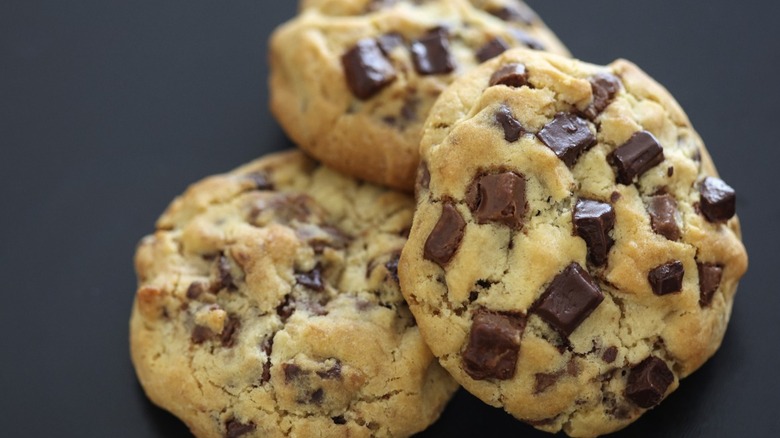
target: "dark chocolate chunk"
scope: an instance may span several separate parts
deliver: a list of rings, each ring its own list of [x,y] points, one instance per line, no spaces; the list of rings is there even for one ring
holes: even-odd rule
[[[227,438],[237,438],[244,435],[252,432],[256,430],[256,425],[252,422],[247,423],[245,424],[240,422],[236,419],[231,419],[225,422],[226,433],[225,436]]]
[[[524,65],[517,63],[511,63],[503,66],[491,75],[490,82],[489,81],[490,86],[501,85],[505,85],[511,87],[521,87],[528,84],[528,74]]]
[[[670,240],[675,241],[679,240],[681,236],[681,232],[678,226],[676,218],[678,214],[676,199],[668,194],[664,194],[651,197],[647,206],[647,210],[651,220],[651,225],[654,232],[663,236]]]
[[[553,120],[542,128],[537,135],[542,142],[546,145],[569,167],[573,166],[584,152],[594,146],[597,142],[596,138],[590,130],[588,125],[585,120],[570,113],[558,113]]]
[[[418,40],[414,41],[411,45],[411,50],[416,71],[422,75],[445,74],[454,71],[455,67],[455,62],[449,50],[449,43],[447,31],[441,28],[436,28]]]
[[[530,35],[526,32],[520,29],[510,29],[509,31],[515,39],[516,41],[530,49],[535,50],[545,50],[545,46],[538,40]]]
[[[263,368],[261,378],[261,384],[270,381],[271,376],[270,372],[271,366],[271,357],[273,346],[273,336],[269,336],[264,339],[262,343],[260,349],[265,353],[267,358],[263,365]]]
[[[592,120],[596,119],[612,101],[620,89],[621,84],[619,79],[614,75],[607,73],[599,73],[590,79],[593,97],[593,101],[584,111],[585,116]]]
[[[475,55],[479,62],[484,62],[488,60],[496,57],[504,52],[510,48],[508,44],[500,37],[496,37],[485,44],[480,48],[476,51]]]
[[[496,120],[503,129],[505,140],[511,143],[516,141],[526,132],[518,120],[513,117],[510,107],[502,104],[497,111],[495,116]]]
[[[468,343],[462,355],[464,371],[475,380],[494,378],[501,380],[506,380],[514,377],[520,346],[521,337],[526,325],[526,317],[520,314],[491,312],[480,308],[474,315],[470,333]]]
[[[700,205],[700,210],[707,220],[711,222],[718,222],[730,220],[735,214],[736,208],[736,195],[734,189],[718,178],[712,177],[706,177],[702,183],[700,189],[701,198]]]
[[[222,346],[228,348],[233,347],[235,343],[235,336],[241,325],[240,319],[234,315],[230,315],[223,328],[220,338]]]
[[[664,156],[663,149],[654,136],[649,131],[641,131],[634,134],[626,143],[619,147],[609,155],[608,159],[611,164],[617,168],[617,182],[627,185],[631,184],[636,177],[640,176],[653,167],[664,161]]]
[[[323,282],[321,269],[321,265],[317,264],[311,271],[305,272],[297,272],[295,276],[297,283],[305,287],[313,290],[319,292],[323,291],[325,286]]]
[[[198,281],[191,283],[187,290],[186,295],[188,299],[194,300],[200,297],[205,291],[205,287],[203,283]]]
[[[276,311],[283,323],[293,314],[295,310],[295,306],[294,301],[291,295],[287,294],[282,302],[277,306]]]
[[[611,363],[615,361],[617,357],[618,351],[617,347],[613,346],[611,346],[604,351],[602,355],[602,359],[607,363]]]
[[[576,234],[584,239],[588,248],[588,259],[596,266],[603,266],[607,261],[609,251],[614,242],[608,233],[613,229],[615,222],[615,213],[613,207],[609,204],[587,199],[580,199],[575,206],[573,216],[574,230]]]
[[[333,424],[342,425],[346,424],[346,419],[341,415],[333,417],[332,416],[332,421],[335,423]]]
[[[316,373],[320,378],[325,379],[341,379],[341,371],[342,369],[340,361],[336,360],[334,365],[328,369],[321,371],[317,371]]]
[[[684,274],[684,268],[682,262],[678,261],[672,261],[659,266],[651,270],[648,275],[648,280],[652,288],[653,293],[660,296],[681,291]]]
[[[706,263],[697,263],[699,277],[700,295],[699,303],[702,308],[709,306],[715,293],[719,287],[722,279],[723,267],[718,265]]]
[[[400,253],[394,253],[389,261],[385,265],[386,268],[391,278],[397,283],[399,282],[398,271],[398,265],[400,257]]]
[[[442,204],[442,213],[438,221],[426,241],[424,249],[424,258],[434,262],[444,267],[452,258],[459,247],[465,231],[466,223],[461,215],[450,201]]]
[[[514,229],[522,228],[527,208],[525,189],[526,185],[524,177],[509,171],[498,174],[484,175],[475,179],[468,190],[466,198],[467,203],[477,222],[481,224],[490,223],[499,223]]]
[[[663,360],[657,357],[651,356],[646,359],[632,369],[629,375],[625,394],[627,398],[640,407],[646,409],[657,405],[663,398],[668,388],[674,380],[674,375]]]
[[[282,368],[285,378],[285,383],[289,383],[302,377],[306,372],[296,365],[292,363],[283,363]]]
[[[255,186],[256,190],[266,191],[269,190],[273,190],[274,186],[269,177],[267,173],[262,171],[257,171],[247,175],[247,178],[252,181]]]
[[[497,17],[505,21],[516,22],[520,22],[530,26],[536,21],[537,17],[535,13],[527,7],[522,6],[519,4],[514,4],[516,5],[499,7],[494,9],[487,10],[488,13]]]
[[[201,344],[208,340],[213,336],[213,332],[207,327],[199,325],[196,325],[193,329],[191,335],[191,339],[192,343],[197,344]]]
[[[354,96],[361,100],[365,100],[375,95],[396,79],[396,72],[376,41],[372,39],[362,39],[352,48],[342,56],[342,63],[344,68],[347,84]]]
[[[573,262],[554,278],[543,294],[533,306],[533,312],[537,314],[561,334],[567,337],[593,312],[604,299],[602,292],[586,270],[577,263]]]
[[[674,174],[674,166],[670,166],[667,170],[667,176],[671,178]]]
[[[404,44],[403,36],[399,33],[395,32],[384,34],[377,38],[377,42],[379,47],[385,55],[389,55],[392,50]]]
[[[322,388],[318,388],[318,389],[314,391],[311,395],[309,402],[309,403],[319,405],[321,404],[324,398],[324,392]]]
[[[561,378],[562,374],[563,373],[558,372],[554,373],[538,373],[534,375],[535,379],[534,394],[540,394],[553,385]]]
[[[235,290],[237,289],[232,276],[230,263],[228,259],[224,254],[220,254],[216,261],[217,273],[217,280],[211,284],[211,292],[217,292],[224,289],[231,290]]]

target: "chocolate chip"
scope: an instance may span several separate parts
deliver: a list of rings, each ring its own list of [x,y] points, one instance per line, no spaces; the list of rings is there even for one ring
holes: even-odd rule
[[[607,363],[611,363],[615,361],[617,357],[618,351],[617,347],[613,346],[612,346],[608,348],[603,352],[602,357],[603,361]]]
[[[614,203],[613,204],[619,201],[621,197],[621,195],[619,192],[615,191],[611,193],[610,198],[610,202]]]
[[[514,6],[505,6],[488,10],[487,11],[488,13],[497,17],[505,21],[520,22],[530,26],[536,21],[537,17],[529,8],[521,6],[518,4]]]
[[[256,425],[252,422],[244,424],[235,419],[231,419],[225,422],[225,427],[226,431],[225,438],[237,438],[241,436],[252,432],[256,429]]]
[[[535,379],[534,394],[540,394],[553,385],[559,380],[563,373],[557,372],[559,373],[538,373],[534,375]]]
[[[474,315],[468,342],[463,354],[463,370],[475,380],[494,378],[501,380],[507,380],[514,376],[520,345],[521,337],[526,325],[526,317],[520,314],[510,313],[494,313],[481,308]]]
[[[709,222],[716,222],[727,221],[735,215],[736,205],[736,195],[734,189],[720,179],[713,177],[706,177],[702,183],[700,189],[701,198],[700,207],[702,213]]]
[[[590,80],[593,96],[593,100],[589,106],[585,109],[584,114],[591,120],[595,120],[613,100],[620,89],[621,85],[620,80],[614,75],[607,73],[600,73],[593,76]]]
[[[450,53],[449,48],[449,40],[445,29],[438,28],[433,30],[418,40],[414,41],[411,45],[411,50],[416,71],[422,75],[445,74],[454,71],[455,67],[455,62]]]
[[[509,31],[515,39],[516,41],[530,49],[535,50],[545,50],[545,46],[541,42],[524,31],[519,29],[510,29]]]
[[[223,347],[230,348],[234,346],[235,342],[235,336],[241,325],[240,319],[234,315],[230,315],[226,323],[220,336],[221,343]]]
[[[539,139],[553,151],[568,167],[572,167],[583,153],[595,145],[597,141],[585,120],[570,113],[558,113],[553,120],[542,128],[537,135]]]
[[[379,47],[385,55],[389,55],[392,50],[404,44],[403,36],[399,33],[395,32],[384,34],[377,38],[377,42]]]
[[[213,336],[213,332],[207,327],[199,325],[196,325],[193,329],[191,335],[191,339],[192,343],[197,344],[201,344],[208,340]]]
[[[587,272],[578,263],[573,262],[554,278],[538,301],[532,306],[533,312],[537,314],[561,334],[567,337],[593,312],[604,299],[603,295],[598,286]]]
[[[674,376],[664,361],[657,357],[651,356],[646,359],[632,369],[629,375],[625,394],[627,398],[640,407],[646,409],[657,405],[661,401],[667,390],[674,380]]]
[[[237,288],[231,273],[231,268],[229,260],[224,254],[220,254],[216,261],[217,271],[217,280],[212,284],[211,289],[212,292],[217,292],[224,289],[231,290],[236,290]]]
[[[706,263],[697,263],[699,277],[700,295],[699,303],[702,308],[709,306],[715,293],[719,287],[722,279],[723,270],[722,266]]]
[[[397,283],[399,282],[398,271],[398,265],[400,257],[400,253],[394,253],[389,261],[385,265],[386,268],[391,278]]]
[[[294,302],[291,295],[287,294],[284,299],[279,305],[276,309],[277,314],[281,319],[283,323],[294,313],[295,309]]]
[[[497,111],[495,116],[496,120],[503,129],[505,140],[511,143],[517,141],[526,132],[518,120],[513,117],[510,107],[502,104]]]
[[[490,86],[503,85],[518,88],[528,84],[528,74],[524,64],[512,63],[503,66],[492,74],[489,82]]]
[[[321,404],[324,398],[324,392],[322,388],[319,388],[312,393],[310,398],[309,403],[319,405]]]
[[[271,375],[270,371],[271,367],[271,357],[273,346],[273,336],[269,336],[264,339],[262,344],[260,348],[265,353],[267,358],[265,363],[263,364],[263,368],[261,378],[261,384],[270,381]]]
[[[648,280],[652,288],[654,294],[660,296],[681,291],[684,274],[684,269],[683,264],[679,261],[672,261],[659,266],[651,270],[648,275]]]
[[[437,223],[434,227],[425,243],[424,254],[425,259],[432,261],[443,267],[450,261],[459,247],[465,232],[466,223],[461,215],[451,202],[444,202],[442,206],[442,213]]]
[[[576,204],[573,215],[574,230],[576,234],[585,240],[588,248],[588,257],[590,262],[597,266],[603,266],[607,261],[609,251],[614,242],[608,233],[613,229],[615,222],[615,213],[613,207],[609,204],[587,199],[579,199]]]
[[[267,173],[262,171],[259,171],[248,174],[246,177],[254,184],[256,190],[266,191],[274,189],[274,186],[269,177]]]
[[[674,174],[674,166],[670,166],[667,170],[667,176],[671,178]]]
[[[313,269],[307,272],[297,272],[295,276],[297,283],[309,289],[319,292],[323,291],[325,286],[323,282],[321,269],[321,265],[317,264]]]
[[[646,131],[641,131],[636,133],[624,144],[611,153],[608,158],[609,162],[617,168],[617,181],[622,184],[630,185],[637,176],[640,176],[653,167],[664,161],[664,156],[663,149],[653,135]]]
[[[342,63],[344,68],[347,84],[354,96],[361,100],[365,100],[375,95],[396,79],[396,71],[384,54],[375,40],[371,39],[362,39],[352,48],[342,56]]]
[[[664,194],[651,197],[647,206],[647,210],[651,220],[651,225],[654,232],[663,236],[670,240],[675,241],[679,240],[681,236],[681,232],[678,226],[676,218],[678,214],[676,199],[668,194]]]
[[[525,189],[526,185],[524,177],[509,171],[500,174],[482,175],[474,180],[468,190],[466,201],[476,220],[479,224],[492,223],[499,223],[514,229],[521,229],[527,209]]]
[[[316,373],[320,378],[325,379],[341,379],[341,371],[342,369],[340,361],[336,360],[334,365],[330,368],[326,370],[322,371],[317,371]]]
[[[186,295],[188,299],[194,300],[200,297],[205,291],[205,287],[203,283],[198,281],[191,283],[187,290]]]
[[[333,424],[342,425],[346,424],[346,420],[343,415],[342,417],[341,415],[339,416],[332,417],[332,421],[335,423]]]
[[[285,383],[289,383],[300,378],[306,374],[300,367],[292,363],[283,363],[282,368],[285,378]]]
[[[496,37],[485,44],[480,48],[476,51],[475,55],[479,62],[484,62],[488,60],[496,57],[504,52],[510,48],[508,44],[500,37]]]

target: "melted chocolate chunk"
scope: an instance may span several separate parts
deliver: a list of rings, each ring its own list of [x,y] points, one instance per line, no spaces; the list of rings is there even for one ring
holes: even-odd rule
[[[521,337],[526,325],[526,317],[520,314],[506,313],[496,313],[481,309],[475,313],[472,324],[468,343],[462,355],[464,371],[475,380],[494,378],[501,380],[506,380],[514,377],[520,346]]]
[[[344,418],[345,417],[341,415],[339,416],[332,417],[332,421],[335,423],[333,424],[342,425],[346,424],[346,419]]]
[[[542,128],[537,135],[539,139],[553,151],[568,167],[572,167],[583,153],[595,145],[597,141],[585,120],[570,113],[558,113],[553,120]]]
[[[395,32],[391,32],[380,36],[377,39],[377,43],[379,47],[385,55],[389,55],[392,50],[404,44],[403,36],[399,33]]]
[[[191,342],[195,344],[201,344],[208,340],[213,336],[213,332],[209,328],[204,326],[196,325],[193,329],[191,335]]]
[[[258,171],[247,175],[246,177],[254,184],[256,190],[266,191],[274,189],[274,186],[269,177],[267,173],[262,171]]]
[[[654,232],[663,236],[670,240],[675,241],[679,240],[681,236],[681,232],[678,226],[676,218],[678,214],[676,199],[668,194],[653,196],[650,200],[647,206],[647,210],[650,216],[652,228]]]
[[[602,359],[607,363],[611,363],[615,361],[617,357],[618,351],[617,347],[613,346],[611,346],[604,351],[602,355]]]
[[[614,242],[608,233],[613,229],[615,222],[615,213],[613,207],[609,204],[587,199],[580,199],[576,204],[573,215],[574,230],[577,235],[583,238],[587,244],[589,261],[596,266],[603,266],[607,261],[609,251]]]
[[[517,141],[526,132],[518,120],[513,117],[510,107],[502,104],[497,111],[495,116],[496,120],[503,129],[505,140],[511,143]]]
[[[394,253],[391,258],[385,265],[386,268],[391,278],[397,283],[399,282],[398,271],[398,265],[400,257],[400,253]]]
[[[652,288],[653,293],[660,296],[681,291],[684,274],[684,269],[683,264],[679,261],[673,261],[659,266],[649,272],[648,276],[648,280]]]
[[[603,301],[604,297],[598,286],[587,272],[578,263],[573,262],[562,272],[555,277],[540,298],[533,306],[533,312],[537,314],[565,337],[569,336],[597,307]]]
[[[675,379],[671,371],[663,360],[657,357],[651,356],[646,359],[632,369],[629,375],[625,394],[627,398],[640,407],[647,409],[657,405],[663,398],[668,388]]]
[[[722,279],[723,267],[718,265],[705,263],[697,263],[700,289],[700,296],[699,303],[702,308],[709,306],[715,293],[719,287]]]
[[[365,100],[375,95],[396,79],[396,72],[376,41],[372,39],[362,39],[351,49],[342,56],[342,61],[348,86],[353,95],[359,99]]]
[[[623,184],[628,185],[632,183],[634,179],[664,161],[664,156],[663,149],[654,136],[650,133],[646,131],[641,131],[634,134],[626,143],[619,147],[609,155],[608,159],[611,164],[617,168],[617,182]]]
[[[197,299],[204,293],[206,288],[202,282],[195,282],[191,283],[187,290],[186,295],[188,299],[193,300]]]
[[[220,254],[216,261],[217,271],[217,278],[211,287],[212,292],[216,292],[225,289],[232,291],[237,289],[232,276],[230,268],[231,268],[229,260],[224,254]]]
[[[715,223],[729,220],[735,215],[736,207],[736,195],[734,189],[718,178],[712,177],[706,177],[702,183],[700,189],[701,198],[700,205],[700,210],[707,220]]]
[[[489,86],[504,85],[511,87],[516,87],[518,88],[528,84],[528,74],[524,65],[516,63],[511,63],[503,66],[491,75]]]
[[[521,229],[527,209],[525,189],[526,185],[524,177],[509,171],[504,173],[479,176],[470,186],[466,198],[467,203],[477,222],[481,224],[490,223],[499,223],[514,229]]]
[[[308,374],[298,366],[292,363],[283,363],[282,368],[285,378],[285,383],[289,383],[300,378],[306,374]]]
[[[411,50],[416,71],[422,75],[446,74],[455,70],[455,62],[450,52],[447,31],[442,28],[436,28],[418,40],[414,41],[411,45]]]
[[[252,432],[256,430],[256,425],[252,422],[244,424],[235,419],[230,420],[226,421],[225,426],[226,431],[225,438],[237,438]]]
[[[291,295],[287,294],[284,298],[283,302],[277,306],[276,311],[283,323],[294,313],[295,307],[293,299]]]
[[[484,62],[488,60],[496,57],[504,52],[510,48],[508,44],[500,37],[496,37],[488,42],[476,51],[475,55],[479,62]]]
[[[531,11],[530,8],[524,7],[519,4],[511,6],[505,6],[487,10],[488,13],[506,21],[523,23],[527,25],[531,25],[535,22],[537,18],[536,14]]]
[[[426,241],[424,249],[424,255],[425,259],[432,261],[443,267],[450,261],[459,247],[465,232],[466,223],[461,215],[450,201],[442,204],[442,213],[437,223]]]
[[[584,111],[585,116],[591,120],[595,120],[613,100],[620,89],[621,85],[620,80],[614,75],[607,73],[599,73],[590,79],[593,97],[593,101]]]
[[[309,289],[319,292],[323,291],[325,287],[322,277],[321,266],[322,265],[318,264],[310,271],[306,272],[299,272],[295,274],[295,276],[297,283]]]
[[[318,389],[314,391],[311,395],[309,402],[309,403],[319,405],[321,404],[324,398],[324,392],[322,388],[318,388]]]
[[[510,29],[510,32],[516,41],[530,49],[535,50],[545,50],[545,46],[541,42],[524,31],[519,29]]]
[[[562,373],[558,372],[556,373],[538,373],[534,375],[535,379],[534,394],[540,394],[553,385],[562,377]]]
[[[326,370],[322,371],[317,371],[316,373],[320,378],[328,380],[329,379],[341,379],[341,373],[342,367],[340,361],[336,360],[334,365],[330,368]]]

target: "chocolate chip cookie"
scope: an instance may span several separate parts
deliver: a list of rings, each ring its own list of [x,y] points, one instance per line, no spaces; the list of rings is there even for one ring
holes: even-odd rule
[[[414,202],[407,196],[356,181],[333,172],[295,151],[262,158],[227,174],[203,180],[176,199],[159,220],[156,232],[142,240],[135,257],[139,283],[131,321],[131,351],[138,376],[150,400],[181,418],[198,437],[356,436],[363,437],[407,436],[425,428],[437,418],[457,386],[437,362],[423,340],[398,286],[397,261],[411,222]]]
[[[729,318],[737,283],[748,267],[735,210],[735,190],[719,178],[703,143],[672,96],[633,64],[621,60],[603,67],[540,52],[516,49],[508,51],[457,80],[439,99],[426,122],[417,187],[418,207],[409,239],[399,265],[402,290],[434,354],[459,383],[475,395],[544,431],[563,431],[572,436],[593,436],[621,429],[660,402],[719,349]]]
[[[270,76],[271,108],[286,132],[297,144],[326,165],[361,179],[408,191],[412,191],[423,124],[430,108],[443,89],[456,77],[511,47],[526,47],[566,54],[566,49],[527,6],[517,0],[303,0],[300,15],[278,29],[271,39]]]

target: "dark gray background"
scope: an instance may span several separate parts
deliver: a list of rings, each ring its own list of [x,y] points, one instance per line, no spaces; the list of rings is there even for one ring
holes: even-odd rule
[[[227,170],[264,153],[290,146],[267,109],[266,39],[274,27],[295,13],[293,0],[81,0],[1,0],[0,9],[0,276],[3,284],[0,305],[0,435],[34,437],[185,437],[189,433],[176,419],[146,402],[129,362],[127,322],[135,288],[132,258],[137,239],[152,230],[154,221],[174,195],[202,176]],[[530,2],[579,58],[604,64],[619,56],[634,60],[673,92],[703,136],[725,180],[735,187],[751,266],[739,290],[731,324],[720,352],[665,402],[619,436],[736,436],[767,437],[780,435],[780,331],[776,226],[780,212],[777,192],[778,68],[780,64],[780,3],[771,1],[645,1],[603,0],[588,2],[538,0]],[[545,436],[460,392],[438,423],[423,436]]]

